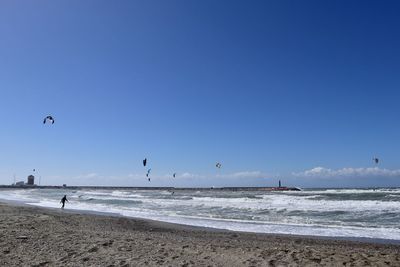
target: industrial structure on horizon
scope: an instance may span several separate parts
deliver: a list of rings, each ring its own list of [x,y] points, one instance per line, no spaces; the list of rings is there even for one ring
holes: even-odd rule
[[[33,175],[29,175],[27,178],[27,182],[25,184],[24,181],[15,182],[13,185],[14,186],[35,186],[34,181],[35,177]]]

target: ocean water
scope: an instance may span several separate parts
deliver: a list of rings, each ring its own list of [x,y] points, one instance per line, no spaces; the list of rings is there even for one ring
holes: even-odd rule
[[[31,205],[46,207],[59,208],[62,196],[66,194],[70,202],[65,204],[67,209],[82,210],[116,213],[124,216],[150,219],[168,222],[190,225],[249,232],[308,235],[331,237],[368,238],[381,239],[400,240],[400,189],[386,189],[329,189],[307,190],[296,192],[234,191],[208,190],[177,190],[173,193],[167,190],[143,190],[83,189],[79,190],[61,189],[6,189],[0,190],[0,199],[21,201]]]

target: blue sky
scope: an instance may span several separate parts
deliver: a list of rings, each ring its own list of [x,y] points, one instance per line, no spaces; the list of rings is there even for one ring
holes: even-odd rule
[[[274,185],[279,177],[289,185],[310,186],[400,186],[399,102],[400,98],[400,32],[399,3],[395,1],[270,1],[48,1],[1,1],[0,7],[0,98],[2,127],[0,133],[0,183],[10,184],[14,173],[20,181],[35,169],[43,184],[191,186]],[[147,182],[141,160],[148,157],[154,180]],[[55,125],[42,125],[42,119],[50,114],[56,118]],[[371,161],[375,155],[382,160],[377,167]],[[224,166],[218,171],[214,166],[218,160]],[[179,173],[177,179],[170,178],[173,172]]]

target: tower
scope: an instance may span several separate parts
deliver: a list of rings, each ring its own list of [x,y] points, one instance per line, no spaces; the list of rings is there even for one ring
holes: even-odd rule
[[[29,175],[27,179],[27,185],[34,185],[34,176],[33,175]]]

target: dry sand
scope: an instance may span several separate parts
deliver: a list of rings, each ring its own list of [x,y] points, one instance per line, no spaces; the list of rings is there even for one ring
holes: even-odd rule
[[[399,246],[393,245],[373,244],[339,240],[329,240],[291,236],[282,236],[221,231],[134,219],[99,215],[70,213],[65,211],[13,205],[0,203],[0,266],[195,266],[363,266],[400,266]]]

